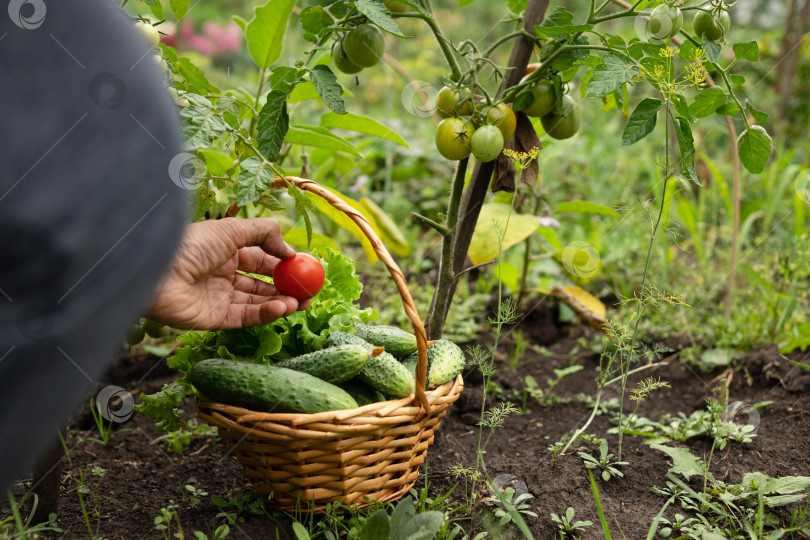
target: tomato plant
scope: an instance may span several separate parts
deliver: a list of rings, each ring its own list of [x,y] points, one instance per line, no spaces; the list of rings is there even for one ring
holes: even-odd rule
[[[696,35],[700,37],[706,37],[714,42],[723,39],[730,28],[731,23],[729,13],[725,10],[721,9],[716,16],[711,12],[700,10],[696,12],[693,22],[693,29]]]
[[[332,48],[332,58],[335,65],[341,72],[348,74],[356,74],[363,70],[363,67],[357,65],[352,62],[345,53],[342,41],[334,41]]]
[[[460,118],[451,117],[445,119],[440,122],[436,129],[435,136],[435,144],[440,154],[447,159],[456,161],[461,160],[469,156],[471,152],[470,142],[474,134],[475,129],[471,121],[467,121]]]
[[[494,125],[501,131],[504,142],[509,141],[514,135],[516,128],[516,117],[513,109],[503,102],[499,102],[497,105],[486,108],[486,119],[490,124]]]
[[[323,287],[325,280],[325,273],[321,262],[313,256],[307,253],[297,253],[293,257],[277,262],[273,272],[273,279],[275,288],[281,294],[294,297],[300,301],[307,300],[314,297]]]
[[[453,116],[468,116],[472,114],[473,108],[473,104],[469,90],[465,88],[454,88],[446,86],[439,91],[436,100],[436,110],[440,117],[445,118]]]
[[[377,64],[382,57],[385,51],[385,41],[382,31],[375,25],[368,23],[364,23],[359,25],[352,30],[348,32],[343,41],[343,49],[349,61],[358,66],[363,67],[371,67]]]
[[[660,45],[669,42],[669,40],[678,34],[683,24],[683,14],[680,8],[672,6],[666,4],[662,4],[654,9],[651,13],[647,28],[649,33],[650,42]]]
[[[578,105],[569,95],[563,97],[559,110],[555,110],[541,118],[542,126],[549,136],[556,139],[567,139],[573,136],[578,132],[581,121],[581,116]]]
[[[527,116],[540,117],[551,113],[556,104],[555,92],[553,83],[549,79],[544,79],[531,86],[528,90],[532,97],[531,104],[521,110]]]

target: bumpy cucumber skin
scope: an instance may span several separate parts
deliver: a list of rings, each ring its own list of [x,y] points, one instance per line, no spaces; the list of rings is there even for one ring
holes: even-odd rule
[[[196,363],[188,373],[188,378],[195,388],[209,399],[261,412],[278,412],[313,413],[354,408],[358,406],[354,398],[342,389],[309,374],[280,367],[222,359],[209,359]]]
[[[413,393],[415,386],[414,379],[406,368],[390,354],[385,351],[378,355],[370,358],[358,376],[362,381],[388,396],[395,398],[407,397]]]
[[[416,352],[409,355],[401,360],[402,365],[406,368],[414,379],[416,382],[416,368],[418,361],[418,353]],[[428,379],[426,377],[424,389],[427,390],[429,385]],[[430,365],[428,362],[428,371]]]
[[[366,348],[366,350],[371,351],[375,348],[375,346],[355,335],[340,331],[337,331],[330,334],[327,339],[326,347],[335,347],[345,345],[360,345]]]
[[[378,390],[366,384],[357,378],[354,378],[350,380],[342,383],[339,386],[353,397],[360,407],[368,404],[386,401],[386,397]]]
[[[335,384],[346,381],[356,376],[365,365],[369,358],[369,352],[366,347],[355,344],[348,344],[320,350],[280,362],[276,366],[306,373],[317,377],[327,382]]]
[[[381,346],[385,347],[386,352],[398,357],[403,357],[409,355],[417,350],[417,344],[416,337],[412,334],[401,329],[391,326],[369,326],[362,324],[358,324],[356,328],[356,335],[366,341],[376,346]]]
[[[447,382],[455,378],[464,368],[466,361],[464,354],[460,347],[448,340],[439,339],[432,344],[427,348],[428,361],[430,366],[427,379],[430,385],[438,386]]]

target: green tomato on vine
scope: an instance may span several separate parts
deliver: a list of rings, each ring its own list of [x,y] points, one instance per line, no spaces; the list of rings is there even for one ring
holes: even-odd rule
[[[471,92],[466,88],[453,88],[446,86],[439,91],[436,100],[436,108],[438,115],[442,118],[448,118],[454,116],[470,116],[473,112],[473,103],[471,97]]]
[[[651,14],[647,25],[648,41],[656,45],[661,45],[670,41],[680,30],[683,24],[683,14],[680,8],[672,6],[666,4],[662,4],[654,9]]]
[[[569,95],[563,96],[559,112],[556,110],[546,115],[541,117],[541,123],[544,129],[549,136],[555,139],[563,140],[574,136],[579,130],[581,122],[581,117],[579,108],[575,102]]]
[[[718,41],[724,38],[727,33],[730,30],[731,20],[728,12],[723,5],[716,17],[710,12],[699,10],[696,14],[693,21],[693,29],[696,35],[702,39],[705,37],[713,41]]]
[[[504,138],[500,129],[493,125],[485,125],[475,130],[471,138],[471,150],[476,159],[482,162],[488,162],[497,158],[502,152],[504,145]]]
[[[545,79],[539,81],[528,89],[533,99],[530,105],[526,107],[521,111],[526,115],[534,117],[542,117],[552,112],[556,105],[556,100],[554,86],[551,80]],[[519,82],[524,83],[525,78]]]
[[[348,32],[343,40],[342,48],[348,60],[355,65],[362,68],[371,67],[379,63],[385,51],[385,42],[382,30],[374,24],[368,23],[363,23]]]
[[[448,160],[457,161],[468,157],[471,152],[470,142],[475,132],[475,129],[471,121],[464,120],[460,118],[450,117],[443,120],[437,125],[435,136],[435,144],[440,154]]]

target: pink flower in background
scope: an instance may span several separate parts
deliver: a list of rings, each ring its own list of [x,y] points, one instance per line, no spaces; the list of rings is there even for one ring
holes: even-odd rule
[[[222,26],[212,21],[205,21],[202,25],[200,34],[194,33],[193,21],[186,17],[182,24],[180,33],[184,44],[189,48],[197,51],[204,55],[213,57],[228,52],[239,51],[241,47],[241,38],[242,32],[236,22],[232,21],[226,26]]]

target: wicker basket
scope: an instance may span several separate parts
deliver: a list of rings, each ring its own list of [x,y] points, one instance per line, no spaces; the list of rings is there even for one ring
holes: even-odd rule
[[[401,296],[405,311],[412,323],[417,340],[419,359],[416,372],[416,391],[413,397],[370,404],[356,409],[332,411],[315,414],[263,413],[224,404],[200,400],[197,406],[199,416],[208,423],[218,427],[219,436],[225,438],[260,495],[270,495],[270,505],[284,510],[323,511],[328,503],[338,501],[360,508],[368,506],[374,501],[381,502],[397,500],[406,494],[417,480],[420,467],[447,408],[455,402],[463,388],[462,376],[428,392],[423,391],[426,374],[426,333],[401,271],[362,214],[313,181],[294,177],[276,178],[273,187],[283,187],[290,183],[319,196],[350,217],[369,239],[380,260],[387,266]]]

